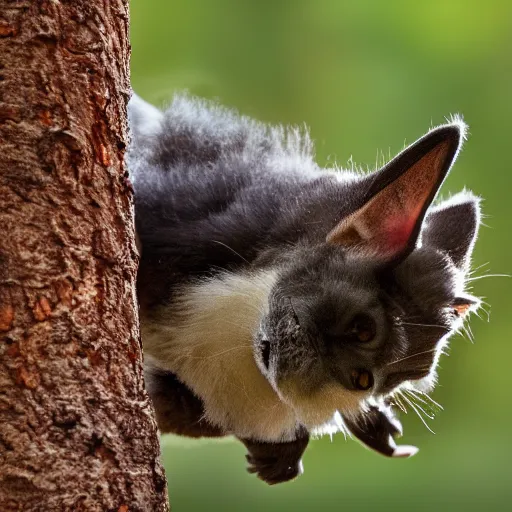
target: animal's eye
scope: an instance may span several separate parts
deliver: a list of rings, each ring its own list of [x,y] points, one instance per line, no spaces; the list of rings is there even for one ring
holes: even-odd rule
[[[344,334],[358,342],[365,343],[372,341],[375,337],[376,333],[376,324],[373,318],[364,314],[357,314],[348,324]]]
[[[352,383],[355,389],[364,391],[368,390],[373,387],[374,383],[374,379],[372,373],[366,370],[362,369],[357,369],[352,371],[351,376]]]

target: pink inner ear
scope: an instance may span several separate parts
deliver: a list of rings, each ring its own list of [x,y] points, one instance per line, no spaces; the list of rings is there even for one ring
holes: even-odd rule
[[[395,180],[379,192],[363,206],[333,229],[326,238],[329,243],[349,245],[369,245],[372,250],[386,258],[392,258],[413,247],[415,242],[416,228],[419,228],[419,221],[421,216],[440,184],[441,174],[445,168],[445,159],[450,146],[448,141],[443,141],[431,150]]]
[[[378,246],[386,252],[395,253],[405,249],[411,238],[414,229],[417,223],[419,215],[421,214],[421,204],[407,203],[401,205],[403,209],[398,210],[393,214],[384,222],[380,240],[378,242]]]
[[[386,222],[383,230],[385,235],[378,242],[379,248],[387,252],[395,253],[406,247],[410,239],[416,223],[417,217],[415,216],[406,217],[396,216],[390,219]]]

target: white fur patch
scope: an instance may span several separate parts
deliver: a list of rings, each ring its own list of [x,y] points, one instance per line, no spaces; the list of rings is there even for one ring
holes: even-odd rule
[[[184,288],[176,301],[169,308],[162,310],[159,320],[143,327],[142,337],[145,351],[156,359],[161,367],[171,371],[204,401],[206,419],[239,437],[270,441],[284,441],[293,439],[296,426],[296,416],[294,410],[282,401],[257,367],[253,352],[253,337],[267,308],[269,293],[276,279],[274,270],[249,274],[225,274]]]
[[[290,385],[286,382],[281,385],[282,393],[293,406],[297,413],[297,416],[301,424],[305,425],[308,429],[318,433],[322,430],[322,425],[327,424],[332,425],[333,418],[339,410],[349,417],[355,417],[361,408],[361,405],[369,395],[360,391],[351,391],[336,383],[327,383],[311,396],[301,396],[296,386]]]

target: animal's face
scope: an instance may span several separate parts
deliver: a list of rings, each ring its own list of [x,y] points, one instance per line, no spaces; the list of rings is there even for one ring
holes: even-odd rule
[[[447,173],[446,156],[432,155],[438,149],[438,145],[422,154],[394,181],[369,198],[364,205],[332,230],[324,244],[296,246],[283,260],[279,278],[270,296],[268,308],[255,341],[255,357],[261,370],[284,400],[293,406],[304,423],[310,426],[327,421],[336,410],[348,415],[359,411],[361,404],[371,398],[382,400],[404,385],[426,391],[434,384],[437,362],[449,335],[459,327],[466,312],[478,302],[463,291],[479,220],[478,202],[474,197],[463,194],[433,209],[425,216],[425,211],[434,194],[427,188],[440,186],[439,176],[429,181],[422,173]],[[420,194],[416,189],[418,173],[427,190]],[[406,193],[418,198],[408,204]],[[413,179],[401,179],[412,169]],[[418,160],[423,162],[423,168],[418,170]]]
[[[271,294],[268,312],[263,319],[256,342],[256,353],[260,368],[278,391],[299,410],[299,414],[314,421],[319,399],[325,402],[320,405],[349,413],[365,398],[387,396],[404,384],[424,390],[432,385],[439,356],[449,335],[459,327],[465,311],[477,301],[463,293],[464,274],[446,254],[430,247],[419,248],[395,268],[388,269],[339,249],[326,246],[316,248],[309,254],[293,254],[302,263],[284,271]]]

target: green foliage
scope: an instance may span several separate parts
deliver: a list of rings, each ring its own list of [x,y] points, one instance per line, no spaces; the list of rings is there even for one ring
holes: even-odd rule
[[[364,0],[347,2],[336,0],[132,0],[133,88],[146,99],[162,105],[177,90],[185,89],[206,97],[215,97],[247,114],[266,121],[309,124],[316,143],[319,163],[335,160],[342,166],[350,166],[349,159],[370,169],[452,113],[461,113],[470,127],[469,141],[444,188],[445,196],[466,186],[483,197],[486,217],[475,254],[474,267],[488,263],[475,273],[511,273],[512,172],[509,165],[512,76],[511,2],[507,0],[468,1],[460,0],[420,2]],[[404,418],[406,442],[420,446],[420,453],[413,460],[386,460],[339,436],[313,442],[304,458],[306,473],[295,482],[271,488],[245,473],[244,448],[233,441],[198,442],[169,437],[162,439],[173,510],[268,511],[377,510],[480,510],[485,507],[508,508],[512,499],[510,475],[512,409],[508,381],[512,357],[510,279],[498,277],[474,281],[474,291],[493,307],[490,324],[485,313],[471,321],[475,345],[460,335],[453,338],[449,358],[443,358],[439,386],[433,397],[445,407],[430,424],[437,433],[434,437],[411,412]]]

